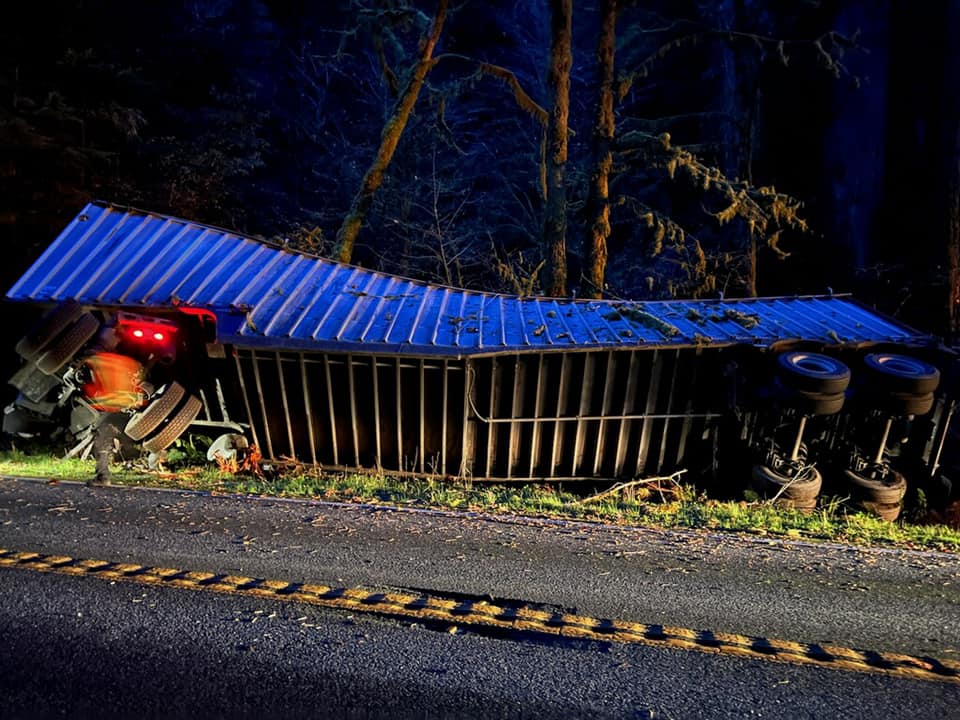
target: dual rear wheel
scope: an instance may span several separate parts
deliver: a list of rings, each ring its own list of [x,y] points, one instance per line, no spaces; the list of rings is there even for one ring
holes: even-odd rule
[[[85,348],[101,329],[101,321],[75,301],[69,300],[49,310],[38,322],[14,347],[26,363],[9,381],[29,403],[40,403],[63,381],[62,370]],[[183,434],[202,409],[202,402],[177,382],[171,382],[156,395],[148,405],[130,418],[125,427],[125,434],[133,440],[142,442],[143,448],[151,452],[158,452],[168,447]],[[72,431],[84,429],[77,427],[80,419],[75,420],[71,412],[70,426]],[[98,422],[95,412],[88,425]]]
[[[844,407],[845,393],[851,379],[850,369],[839,360],[823,354],[799,351],[783,353],[777,357],[778,376],[782,384],[791,391],[789,400],[790,404],[805,415],[832,415],[837,413]]]
[[[129,420],[124,429],[125,434],[135,440],[140,441],[145,449],[155,453],[164,450],[183,434],[191,423],[195,420],[201,409],[203,403],[196,397],[187,393],[183,386],[176,382],[171,382],[159,391],[148,405]]]
[[[878,467],[872,470],[868,469],[859,471],[845,470],[846,489],[854,506],[868,513],[892,522],[898,518],[902,508],[902,502],[907,489],[907,482],[902,474],[890,468]]]
[[[815,509],[822,484],[822,476],[814,466],[804,466],[797,468],[790,466],[782,466],[778,471],[764,464],[758,464],[753,467],[751,482],[752,487],[761,497],[772,499],[776,505],[809,513]]]
[[[864,394],[873,406],[892,417],[924,415],[932,409],[940,375],[937,368],[919,359],[892,353],[872,353],[865,356],[863,364]],[[850,369],[841,361],[825,354],[802,351],[790,351],[777,356],[777,375],[780,382],[789,391],[788,404],[805,416],[832,415],[842,410],[851,378]],[[754,465],[750,485],[764,497],[775,498],[778,504],[807,511],[812,510],[823,479],[815,468],[796,462],[783,462],[778,465],[775,461],[767,465]],[[845,470],[844,475],[847,491],[857,507],[887,520],[895,520],[899,515],[907,483],[902,474],[882,462],[866,471]],[[805,424],[801,422],[796,443],[800,444]],[[885,436],[876,455],[883,456]]]

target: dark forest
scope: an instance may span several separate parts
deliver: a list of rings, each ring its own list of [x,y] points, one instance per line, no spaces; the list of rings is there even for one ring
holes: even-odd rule
[[[739,0],[648,2],[565,0],[268,2],[264,0],[184,0],[138,3],[109,0],[66,0],[7,7],[0,46],[0,230],[7,257],[7,287],[87,201],[95,198],[218,225],[356,264],[439,283],[514,293],[641,299],[853,292],[867,303],[945,338],[955,336],[960,236],[960,48],[950,41],[960,27],[960,1],[938,0],[918,5],[877,0]]]

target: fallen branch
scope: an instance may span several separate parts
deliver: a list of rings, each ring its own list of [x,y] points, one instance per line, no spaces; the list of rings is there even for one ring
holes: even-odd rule
[[[687,472],[687,469],[681,469],[669,475],[650,478],[645,478],[616,484],[610,488],[594,495],[582,499],[573,504],[581,505],[598,500],[623,491],[639,486],[651,485],[658,482],[667,481],[677,485],[679,476]]]
[[[810,464],[802,465],[794,475],[794,476],[781,486],[774,496],[766,501],[766,504],[773,505],[776,500],[780,498],[786,490],[800,479],[805,478],[808,472],[814,468],[814,464]]]

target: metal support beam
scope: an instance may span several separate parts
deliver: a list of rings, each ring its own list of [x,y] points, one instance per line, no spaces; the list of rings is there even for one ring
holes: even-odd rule
[[[379,472],[382,468],[380,408],[379,389],[377,364],[377,360],[376,356],[371,356],[372,381],[374,409],[375,460],[375,467]]]
[[[883,455],[887,445],[891,428],[893,423],[893,417],[888,417],[885,423],[884,429],[879,446],[874,459],[874,464],[879,465],[883,462]],[[806,416],[802,416],[800,430],[797,437],[793,453],[790,459],[795,460],[799,453],[799,448],[801,444],[802,433],[806,422]]]
[[[198,390],[203,410],[204,419],[208,421],[214,420],[213,419],[210,412],[206,395],[203,388],[201,388]]]
[[[304,353],[298,353],[298,357],[301,375],[301,379],[304,395],[305,411],[311,460],[314,465],[317,465],[316,448],[316,442],[314,432],[314,423],[312,411],[310,391]]]
[[[660,350],[654,350],[646,400],[645,413],[649,416],[655,412],[663,363]],[[652,428],[652,419],[648,418],[642,421],[640,440],[638,449],[636,474],[641,476],[644,472],[649,448],[650,435]]]
[[[495,419],[499,408],[500,390],[500,385],[502,373],[502,369],[497,361],[497,357],[491,357],[491,373],[490,400],[488,418],[491,420]],[[495,424],[492,422],[488,424],[488,433],[487,454],[485,470],[485,477],[490,477],[491,469],[496,448],[497,436],[497,429]]]
[[[957,404],[956,400],[950,400],[945,407],[945,417],[941,415],[939,423],[940,432],[939,439],[935,444],[936,450],[934,455],[928,462],[930,477],[934,477],[939,467],[943,451],[949,431],[950,424]],[[944,399],[940,402],[946,402]]]
[[[340,465],[339,457],[338,438],[336,423],[335,401],[330,369],[329,356],[324,352],[323,360],[328,400],[330,426],[331,428],[331,442],[333,457],[333,465]]]
[[[220,409],[221,417],[224,422],[231,422],[222,386],[219,377],[214,378],[215,391],[219,409]]]
[[[449,361],[444,358],[442,370],[443,374],[442,389],[442,411],[441,448],[441,474],[446,476],[447,458],[447,442],[448,420],[448,383]]]
[[[399,471],[405,471],[402,423],[403,425],[402,402],[402,377],[401,360],[399,357],[395,359],[396,365],[396,417],[397,439],[398,467]]]
[[[676,383],[679,372],[679,366],[681,354],[681,350],[677,348],[672,369],[666,409],[667,416],[664,420],[661,437],[661,442],[657,466],[657,474],[661,473],[665,460],[666,450],[668,438],[668,433],[673,407]]]
[[[544,410],[544,390],[546,382],[545,378],[546,368],[546,357],[542,354],[537,356],[538,365],[535,396],[534,420],[541,420]],[[540,452],[542,433],[542,423],[535,421],[532,431],[531,449],[528,478],[533,478],[535,468]]]
[[[474,382],[474,372],[473,361],[468,358],[464,362],[464,396],[463,400],[461,458],[459,476],[466,479],[472,473],[474,446],[471,440],[470,414],[471,408],[474,404],[473,395],[475,389]]]
[[[615,477],[622,477],[626,455],[626,451],[629,441],[629,431],[632,421],[625,416],[635,411],[637,382],[639,370],[639,363],[637,357],[637,351],[630,351],[630,356],[628,374],[622,410],[623,417],[619,419],[620,425],[616,450],[615,465]]]
[[[505,424],[509,423],[528,424],[565,423],[605,420],[609,421],[624,420],[648,420],[681,419],[689,416],[682,413],[638,413],[625,415],[581,415],[558,417],[545,417],[539,418],[529,417],[505,418],[483,419],[484,423],[491,424]],[[692,413],[689,417],[705,419],[723,417],[722,413],[704,412],[706,413]]]
[[[561,365],[559,383],[559,391],[556,412],[556,421],[554,425],[553,445],[551,455],[551,464],[549,470],[551,476],[555,474],[562,453],[563,431],[564,430],[559,421],[567,402],[568,383],[567,383],[569,356],[565,352],[561,358]]]
[[[272,443],[268,419],[258,364],[255,351],[251,350],[251,358],[254,372],[255,384],[262,413],[262,417],[264,424],[264,429],[267,453],[267,458],[275,458]]]
[[[593,476],[599,475],[603,456],[607,418],[611,414],[613,399],[613,387],[616,371],[615,353],[609,350],[607,359],[606,372],[602,399],[601,414],[605,418],[600,420],[596,441],[596,449],[593,468]]]
[[[347,358],[348,382],[348,387],[350,398],[350,410],[353,450],[355,466],[360,466],[359,455],[358,426],[356,402],[356,394],[353,355],[348,353]]]
[[[586,353],[584,357],[583,374],[582,379],[580,401],[577,422],[571,475],[577,475],[583,460],[584,450],[584,423],[583,416],[589,413],[593,389],[593,372],[595,360],[595,353]]]
[[[286,390],[286,385],[283,372],[281,355],[278,350],[275,355],[280,386],[280,390],[285,419],[288,440],[290,451],[290,456],[296,460],[296,451],[289,408],[289,403]]]
[[[239,384],[242,392],[247,419],[250,425],[253,441],[256,446],[260,448],[260,444],[255,424],[253,420],[251,407],[245,381],[242,370],[239,358],[239,353],[235,351],[234,356]]]
[[[425,361],[420,358],[419,365],[419,447],[418,451],[420,471],[421,473],[425,472],[426,455],[425,432],[425,416],[426,412],[425,403]]]
[[[690,363],[689,378],[685,384],[688,392],[688,399],[685,407],[684,418],[680,434],[676,462],[678,466],[683,464],[686,444],[693,422],[693,416],[692,412],[694,404],[694,400],[698,393],[697,386],[697,369],[700,364],[699,362]],[[698,357],[701,353],[699,349],[696,352]]]
[[[525,374],[525,363],[518,353],[514,359],[514,384],[511,403],[511,419],[515,420],[521,415],[523,401]],[[518,462],[520,438],[516,422],[511,422],[510,426],[507,474],[508,479],[513,478],[513,470]]]

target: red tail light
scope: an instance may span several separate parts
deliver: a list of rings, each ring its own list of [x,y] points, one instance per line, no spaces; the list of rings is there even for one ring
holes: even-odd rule
[[[139,321],[131,322],[125,318],[123,322],[118,323],[117,328],[121,335],[125,335],[130,338],[140,341],[154,342],[161,343],[167,340],[176,331],[176,327],[168,327],[168,323],[161,321]]]
[[[172,362],[176,355],[176,344],[178,329],[175,323],[164,318],[121,312],[117,314],[115,330],[119,343],[120,351],[142,359],[153,358],[162,363]]]

